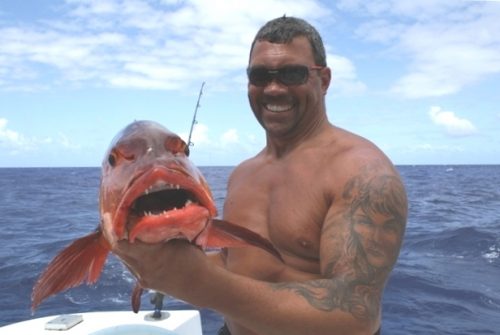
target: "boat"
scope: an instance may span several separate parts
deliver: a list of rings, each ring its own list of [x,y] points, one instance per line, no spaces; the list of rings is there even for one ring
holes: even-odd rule
[[[0,327],[0,335],[14,335],[29,334],[52,335],[146,335],[202,335],[201,317],[199,311],[195,310],[164,310],[160,312],[156,311],[142,311],[136,314],[131,311],[115,311],[89,312],[73,314],[65,314],[36,318],[11,324]]]

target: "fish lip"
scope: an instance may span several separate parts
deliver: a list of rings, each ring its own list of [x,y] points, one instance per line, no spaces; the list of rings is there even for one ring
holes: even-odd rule
[[[116,233],[119,236],[126,237],[126,227],[128,219],[131,214],[131,209],[135,201],[144,195],[159,191],[181,189],[193,194],[197,204],[207,209],[211,217],[217,216],[217,210],[211,194],[209,190],[205,185],[202,180],[198,180],[181,166],[170,166],[156,165],[151,167],[142,169],[131,179],[121,200],[116,209],[113,221]]]

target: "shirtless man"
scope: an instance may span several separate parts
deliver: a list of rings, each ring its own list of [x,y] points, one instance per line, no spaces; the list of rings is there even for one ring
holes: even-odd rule
[[[254,157],[240,164],[230,176],[223,215],[226,220],[242,225],[268,238],[282,254],[284,263],[259,248],[229,249],[207,258],[200,250],[182,241],[174,241],[160,245],[120,242],[115,250],[138,277],[143,286],[161,291],[197,306],[213,309],[224,315],[226,324],[220,334],[247,335],[255,334],[266,335],[376,334],[381,326],[381,300],[385,284],[398,256],[405,229],[407,214],[407,201],[404,187],[397,172],[387,157],[371,142],[329,123],[326,112],[325,97],[331,78],[331,70],[327,66],[324,48],[318,32],[305,21],[290,17],[282,17],[266,23],[258,33],[251,48],[248,70],[248,94],[251,107],[258,121],[266,131],[266,147]]]

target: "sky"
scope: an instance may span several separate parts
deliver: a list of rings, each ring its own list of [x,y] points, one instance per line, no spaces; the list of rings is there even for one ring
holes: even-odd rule
[[[398,165],[437,164],[500,164],[500,0],[479,1],[471,0],[342,0],[336,1],[296,0],[148,0],[0,0],[0,167],[62,167],[99,166],[111,140],[124,127],[135,120],[154,120],[187,139],[200,90],[204,82],[192,138],[191,158],[197,166],[233,166],[259,152],[265,145],[265,137],[248,104],[246,70],[250,45],[257,31],[266,21],[284,15],[304,18],[315,26],[323,37],[333,78],[326,99],[328,117],[333,124],[363,136],[376,144]]]

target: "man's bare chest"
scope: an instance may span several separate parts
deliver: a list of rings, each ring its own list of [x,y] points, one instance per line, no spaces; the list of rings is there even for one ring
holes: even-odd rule
[[[269,238],[282,253],[287,257],[314,261],[319,259],[320,232],[328,207],[321,189],[304,180],[285,180],[279,178],[263,182],[248,182],[228,190],[228,199],[225,209],[225,218],[253,230]]]

